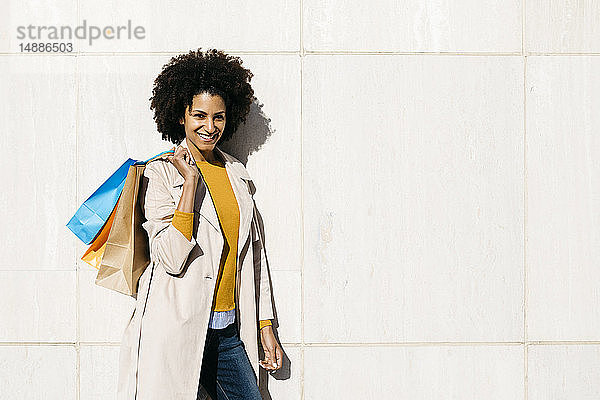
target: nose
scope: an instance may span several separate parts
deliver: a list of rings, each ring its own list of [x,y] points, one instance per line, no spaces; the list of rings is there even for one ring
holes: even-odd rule
[[[207,133],[212,134],[215,130],[215,125],[213,120],[211,119],[209,119],[206,125],[206,129]]]

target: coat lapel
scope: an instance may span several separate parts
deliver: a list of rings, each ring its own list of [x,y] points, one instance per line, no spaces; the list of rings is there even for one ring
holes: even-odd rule
[[[238,206],[240,213],[240,223],[238,235],[238,255],[247,238],[253,214],[253,201],[250,189],[250,184],[251,178],[243,164],[228,154],[224,152],[215,146],[215,150],[220,154],[225,161],[225,166]],[[211,196],[201,175],[196,190],[194,205],[194,209],[201,217],[205,218],[216,231],[221,232],[218,216]],[[177,173],[173,183],[173,187],[183,184],[184,180],[181,174]]]
[[[228,154],[224,152],[216,146],[215,147],[225,161],[225,165],[238,205],[240,213],[240,224],[238,234],[238,247],[237,245],[238,256],[249,235],[250,225],[253,215],[254,202],[250,190],[249,182],[251,178],[243,164]]]

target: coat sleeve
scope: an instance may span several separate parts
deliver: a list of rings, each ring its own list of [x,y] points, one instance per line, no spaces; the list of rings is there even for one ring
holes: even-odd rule
[[[256,207],[254,207],[252,223],[252,243],[254,255],[255,274],[259,276],[258,311],[258,317],[259,321],[274,319],[274,309],[272,300],[271,283],[270,275],[265,256],[264,241],[260,232],[260,228],[258,222],[258,216]]]
[[[172,223],[176,205],[170,193],[165,179],[160,172],[158,161],[152,161],[145,167],[143,176],[147,179],[143,205],[144,215],[146,220],[142,225],[148,235],[151,260],[163,266],[166,271],[171,274],[180,274],[191,250],[197,244],[194,236],[189,241]]]

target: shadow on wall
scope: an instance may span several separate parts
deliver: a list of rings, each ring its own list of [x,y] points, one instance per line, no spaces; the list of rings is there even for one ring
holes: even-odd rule
[[[270,126],[271,119],[266,116],[262,109],[263,105],[258,104],[256,100],[252,104],[246,122],[239,127],[230,141],[226,142],[219,146],[223,150],[232,155],[246,165],[250,155],[259,150],[269,139],[274,132]],[[284,352],[283,357],[282,367],[276,372],[272,374],[261,368],[259,374],[259,386],[262,388],[261,393],[264,400],[273,400],[268,390],[268,376],[270,375],[273,379],[280,380],[286,380],[290,378],[291,374],[291,361],[285,352],[285,348],[282,347]],[[255,204],[258,214],[258,221],[260,234],[263,239],[265,250],[265,259],[270,272],[270,267],[268,259],[268,250],[267,239],[265,234],[263,220],[258,208]],[[281,344],[278,332],[278,325],[277,307],[274,301],[272,302],[275,304],[273,325],[273,329],[277,342]],[[260,359],[264,359],[264,352],[261,346],[259,346]],[[271,287],[272,297],[275,289]]]
[[[273,132],[270,127],[271,119],[266,116],[262,110],[263,104],[258,104],[256,100],[250,105],[250,110],[245,123],[240,125],[229,141],[218,145],[219,148],[232,155],[246,165],[248,160],[249,155],[259,150],[262,146],[269,139]]]
[[[291,374],[291,361],[287,355],[279,337],[278,330],[279,325],[278,318],[277,306],[274,300],[274,287],[271,285],[272,304],[274,304],[274,319],[272,322],[273,330],[276,340],[281,346],[283,351],[282,362],[282,367],[272,374],[268,373],[265,369],[259,368],[259,386],[263,399],[268,400],[273,400],[268,389],[268,375],[277,380],[286,380],[290,378]],[[259,234],[262,239],[264,247],[265,259],[270,280],[272,282],[270,271],[271,270],[267,255],[268,253],[268,249],[266,237],[264,231],[264,226],[263,219],[255,203],[258,216],[258,224]],[[259,340],[259,357],[262,361],[265,355]],[[260,271],[255,271],[259,277],[260,275]]]

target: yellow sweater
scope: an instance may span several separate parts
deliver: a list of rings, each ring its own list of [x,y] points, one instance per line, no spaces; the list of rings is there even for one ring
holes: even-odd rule
[[[215,290],[214,302],[212,307],[212,311],[227,311],[236,307],[234,302],[237,249],[239,226],[239,207],[223,163],[211,163],[207,161],[201,161],[196,163],[199,168],[208,187],[209,192],[213,199],[224,237],[224,243]],[[172,223],[187,239],[191,240],[193,228],[193,212],[187,213],[176,209]],[[269,320],[260,320],[260,329],[273,323]]]

